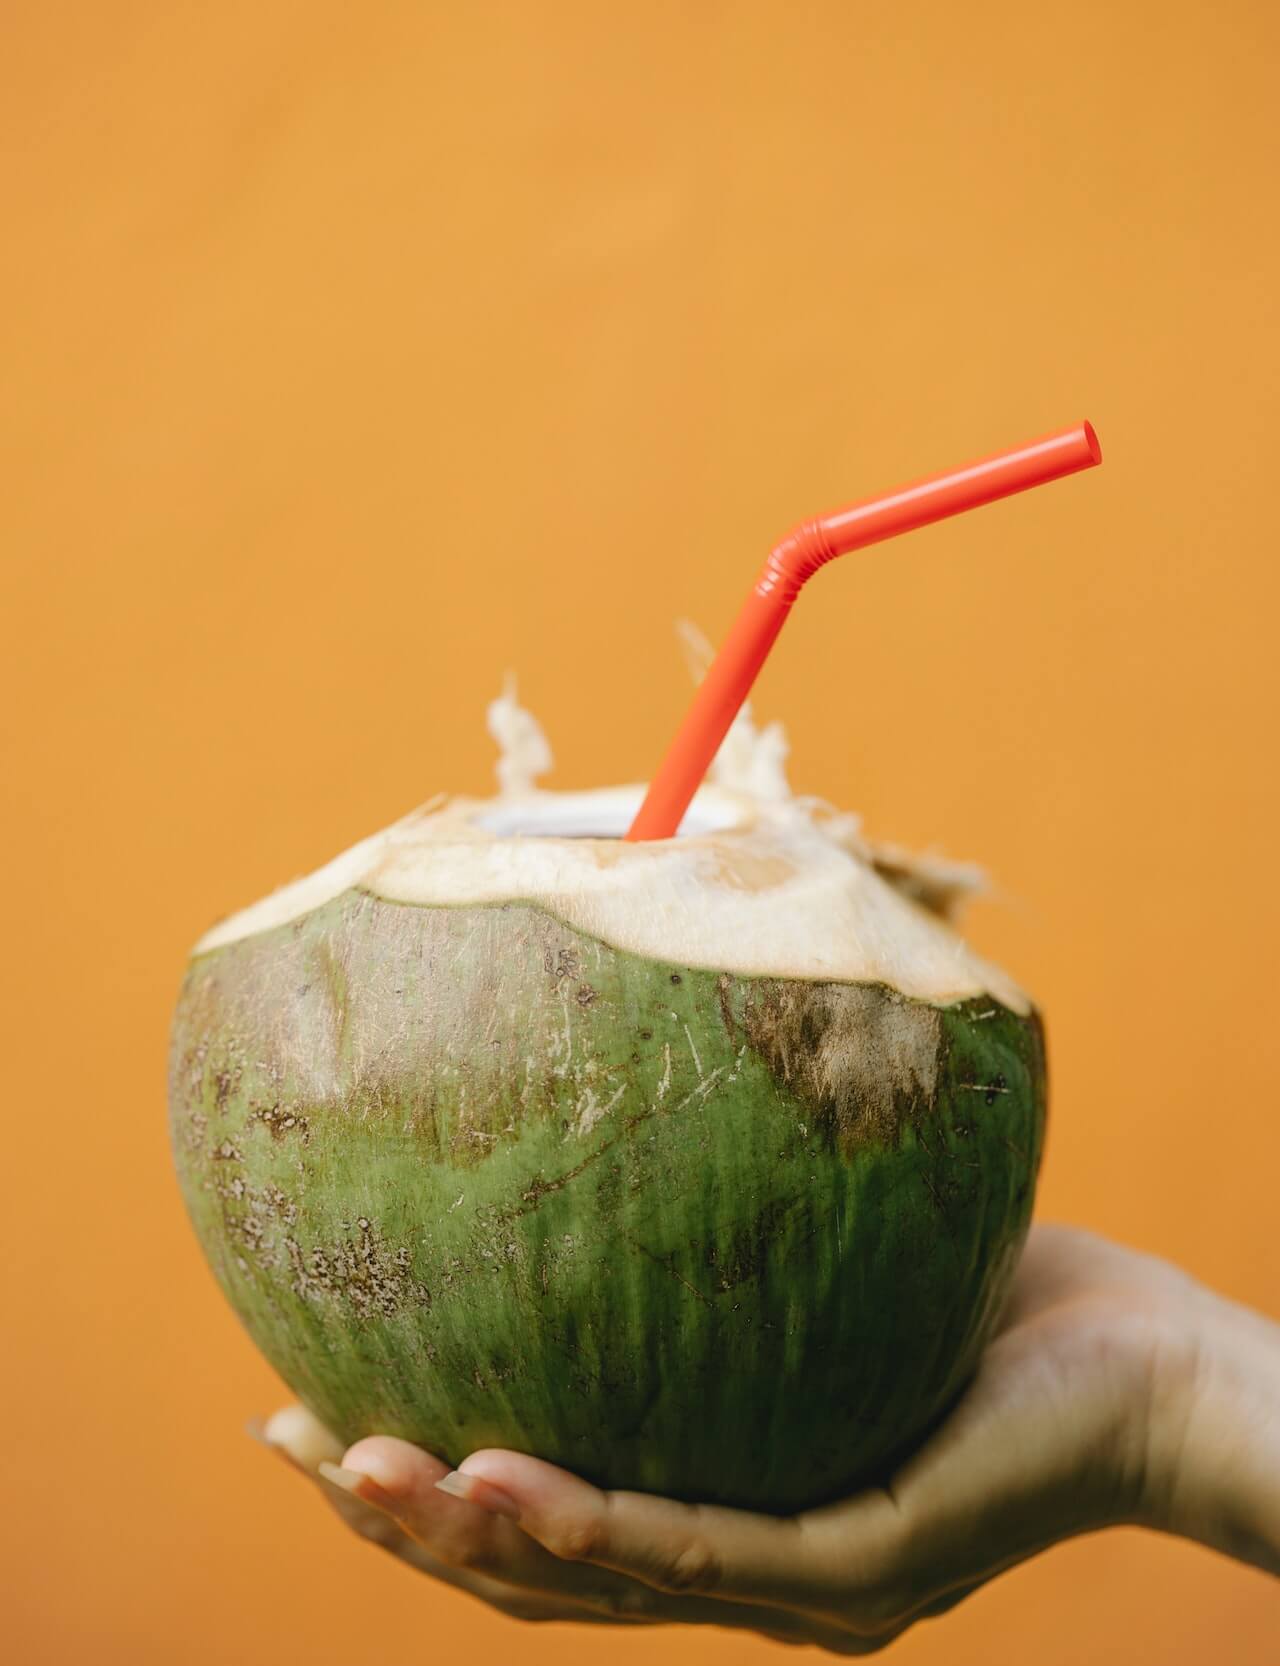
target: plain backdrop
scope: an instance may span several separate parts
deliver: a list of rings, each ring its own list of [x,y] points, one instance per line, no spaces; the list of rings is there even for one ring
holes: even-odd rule
[[[1107,452],[1103,469],[839,563],[807,591],[758,690],[758,714],[789,724],[796,785],[861,811],[871,833],[983,861],[998,883],[971,934],[1036,992],[1048,1015],[1054,1096],[1041,1209],[1176,1259],[1243,1302],[1280,1307],[1280,1027],[1276,1024],[1277,578],[1279,10],[1258,0],[1029,6],[993,0],[575,3],[8,0],[3,21],[0,477],[4,897],[3,1356],[5,1635],[17,1663],[512,1662],[747,1666],[774,1646],[729,1635],[518,1628],[359,1545],[241,1427],[283,1397],[204,1271],[170,1176],[163,1102],[167,1020],[188,945],[206,925],[443,789],[484,791],[493,769],[483,710],[510,667],[557,749],[557,786],[645,777],[690,693],[672,622],[687,615],[718,637],[771,541],[799,517],[1090,416]],[[903,1664],[1274,1662],[1280,1625],[1276,1585],[1193,1547],[1119,1531],[1057,1548],[896,1645]]]

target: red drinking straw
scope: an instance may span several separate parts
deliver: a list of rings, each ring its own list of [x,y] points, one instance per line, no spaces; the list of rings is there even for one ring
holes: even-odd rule
[[[823,565],[840,555],[1101,463],[1101,449],[1091,424],[1086,422],[1028,444],[799,525],[775,547],[697,693],[625,838],[634,842],[672,837],[771,648],[803,583]]]

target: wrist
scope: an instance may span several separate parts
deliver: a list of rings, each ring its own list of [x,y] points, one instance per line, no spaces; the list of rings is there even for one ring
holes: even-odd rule
[[[1201,1542],[1237,1559],[1280,1574],[1280,1325],[1195,1287],[1178,1324],[1178,1340],[1163,1355],[1154,1373],[1149,1438],[1148,1521],[1152,1527]]]

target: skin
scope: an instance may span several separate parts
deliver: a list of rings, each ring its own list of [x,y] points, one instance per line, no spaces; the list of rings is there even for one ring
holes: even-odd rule
[[[1003,1320],[973,1382],[950,1416],[887,1483],[818,1509],[781,1517],[599,1488],[528,1455],[490,1449],[471,1453],[457,1470],[400,1439],[369,1437],[346,1449],[300,1406],[278,1413],[258,1434],[315,1483],[350,1527],[411,1566],[519,1619],[600,1624],[711,1624],[848,1656],[876,1652],[921,1619],[942,1614],[996,1575],[1064,1538],[1114,1525],[1135,1524],[1188,1537],[1280,1577],[1280,1326],[1213,1294],[1174,1268],[1079,1231],[1041,1226],[1031,1234]]]

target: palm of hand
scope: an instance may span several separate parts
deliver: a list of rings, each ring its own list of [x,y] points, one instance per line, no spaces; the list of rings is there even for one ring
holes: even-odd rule
[[[402,1441],[375,1436],[347,1452],[300,1407],[277,1415],[264,1431],[269,1442],[314,1477],[350,1526],[413,1566],[521,1619],[611,1623],[703,1623],[747,1629],[781,1641],[816,1644],[845,1656],[876,1651],[920,1618],[944,1612],[994,1575],[1062,1538],[1110,1524],[1151,1519],[1162,1468],[1154,1457],[1176,1415],[1175,1385],[1191,1371],[1184,1316],[1198,1288],[1174,1269],[1073,1230],[1040,1227],[1031,1234],[1005,1317],[973,1383],[947,1419],[885,1485],[792,1518],[777,1518],[626,1493],[608,1494],[542,1461],[499,1450],[473,1454],[441,1492],[448,1466]]]

